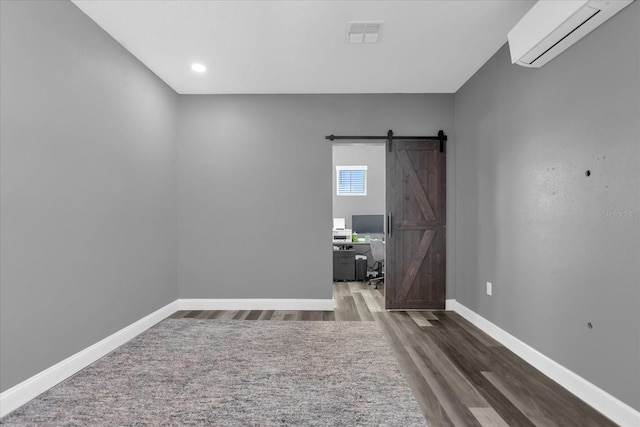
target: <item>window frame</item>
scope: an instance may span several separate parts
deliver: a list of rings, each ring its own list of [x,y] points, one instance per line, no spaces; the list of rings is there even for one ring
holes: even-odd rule
[[[367,196],[368,169],[368,165],[358,165],[344,166],[336,166],[336,195],[341,197],[344,196],[348,197],[353,196]],[[340,193],[340,172],[343,171],[363,171],[363,193],[345,192]]]

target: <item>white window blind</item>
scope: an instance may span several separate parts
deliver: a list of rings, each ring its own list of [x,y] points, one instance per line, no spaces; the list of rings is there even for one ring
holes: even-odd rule
[[[366,196],[367,182],[367,166],[336,166],[337,195],[342,196]]]

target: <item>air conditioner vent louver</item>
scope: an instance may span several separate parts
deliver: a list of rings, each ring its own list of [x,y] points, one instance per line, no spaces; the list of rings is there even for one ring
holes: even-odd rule
[[[360,21],[356,22],[347,22],[347,35],[346,39],[347,43],[352,44],[373,43],[377,43],[379,40],[380,33],[383,22],[375,21]]]
[[[528,67],[541,67],[575,43],[633,1],[634,0],[556,0],[552,1],[540,1],[532,7],[508,34],[512,63]]]
[[[548,44],[554,43],[549,47],[541,53],[539,53],[534,49],[521,60],[529,64],[534,63],[576,31],[583,25],[587,23],[591,19],[601,11],[587,7],[584,11],[585,12],[574,15],[577,22],[582,21],[581,23],[566,32],[560,31],[554,32],[557,33],[555,38],[559,38],[559,40],[553,43],[554,39],[553,35],[549,36],[550,43]],[[535,58],[532,61],[531,58]]]

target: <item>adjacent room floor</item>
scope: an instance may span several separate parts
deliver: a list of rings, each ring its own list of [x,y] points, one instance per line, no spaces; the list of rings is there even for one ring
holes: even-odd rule
[[[256,320],[327,321],[373,321],[379,324],[395,354],[402,370],[423,412],[429,426],[572,426],[616,426],[612,422],[454,312],[442,311],[384,311],[383,288],[375,289],[362,282],[340,282],[333,285],[334,312],[310,311],[180,311],[170,317],[179,318]]]

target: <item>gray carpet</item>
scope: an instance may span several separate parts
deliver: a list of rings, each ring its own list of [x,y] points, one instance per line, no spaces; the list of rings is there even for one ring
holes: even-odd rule
[[[375,322],[226,321],[222,320],[167,319],[62,383],[3,418],[0,422],[9,425],[182,425],[259,426],[281,425],[320,426],[424,426],[426,422],[384,337]]]

